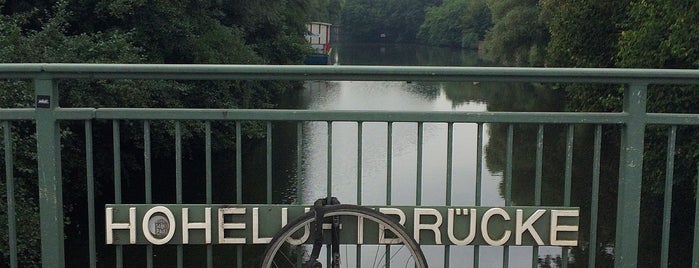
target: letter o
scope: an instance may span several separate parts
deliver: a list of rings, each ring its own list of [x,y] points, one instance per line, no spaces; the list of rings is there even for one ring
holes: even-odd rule
[[[148,210],[145,214],[142,221],[142,230],[145,237],[150,243],[157,245],[162,245],[167,243],[171,240],[174,235],[176,226],[175,223],[175,219],[173,213],[167,208],[163,206],[157,206]],[[149,229],[150,220],[155,213],[160,213],[164,214],[167,219],[169,227],[167,233],[167,235],[162,238],[158,238],[151,234],[150,227]]]

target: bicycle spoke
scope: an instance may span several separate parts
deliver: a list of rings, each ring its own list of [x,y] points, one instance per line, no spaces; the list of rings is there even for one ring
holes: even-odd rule
[[[340,249],[341,253],[340,265],[345,262],[344,267],[351,267],[350,262],[358,261],[364,264],[362,260],[355,257],[362,249],[375,250],[372,267],[385,267],[390,263],[395,263],[399,267],[402,262],[408,267],[413,259],[414,267],[428,267],[418,243],[406,232],[404,228],[393,219],[375,210],[352,205],[332,205],[324,208],[323,220],[326,224],[328,220],[339,216],[341,221],[356,222],[359,216],[368,223],[364,226],[381,226],[390,234],[388,238],[401,242],[393,250],[387,245],[381,245],[357,247],[354,253],[349,250],[347,245],[342,245],[344,250]],[[262,267],[266,268],[282,266],[279,262],[294,263],[290,260],[308,253],[308,244],[304,246],[292,247],[295,251],[289,251],[289,243],[293,241],[309,243],[314,240],[313,235],[309,237],[305,235],[302,240],[298,238],[304,229],[315,225],[316,217],[315,213],[311,212],[303,215],[287,225],[272,239],[263,257]],[[371,254],[361,254],[369,264],[372,260]],[[321,258],[321,263],[325,268],[331,265]],[[328,249],[324,247],[323,251],[327,253]],[[342,237],[342,229],[340,229],[340,237]],[[297,249],[304,249],[303,253]]]
[[[374,261],[372,265],[372,267],[377,267],[377,259],[379,255],[379,251],[380,251],[378,246],[377,245],[375,252]],[[381,260],[383,260],[383,256],[386,254],[381,254],[381,259],[378,259],[378,263],[381,263]]]

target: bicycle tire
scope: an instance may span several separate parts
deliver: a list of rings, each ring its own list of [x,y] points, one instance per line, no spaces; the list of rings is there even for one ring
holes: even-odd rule
[[[405,229],[405,228],[393,219],[384,214],[372,209],[360,206],[347,204],[341,204],[339,205],[329,205],[324,207],[325,212],[324,218],[336,216],[361,216],[366,220],[370,220],[383,225],[394,234],[402,241],[401,245],[406,247],[409,251],[414,261],[416,268],[427,268],[428,266],[426,259],[419,245],[414,239]],[[285,226],[275,235],[267,246],[260,266],[261,268],[284,267],[289,266],[273,266],[275,257],[279,251],[287,242],[292,235],[303,228],[308,228],[311,223],[315,221],[315,211],[310,211],[297,218]]]

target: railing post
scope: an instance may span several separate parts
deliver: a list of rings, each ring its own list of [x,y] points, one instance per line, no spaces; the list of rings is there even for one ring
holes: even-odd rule
[[[629,117],[622,129],[621,138],[619,179],[615,249],[615,267],[637,267],[641,195],[645,129],[646,123],[647,84],[631,84],[625,88],[623,106],[624,111]]]
[[[8,231],[9,253],[9,267],[14,268],[18,267],[17,241],[16,214],[16,209],[14,187],[14,180],[15,180],[13,172],[14,165],[13,160],[13,147],[11,125],[9,121],[3,121],[2,124],[3,131],[5,164],[7,207],[7,223]]]
[[[38,174],[40,205],[41,254],[42,262],[42,267],[64,267],[64,225],[62,191],[62,177],[61,173],[59,125],[54,112],[58,105],[59,98],[56,81],[50,79],[40,78],[34,80],[36,103],[36,129]]]

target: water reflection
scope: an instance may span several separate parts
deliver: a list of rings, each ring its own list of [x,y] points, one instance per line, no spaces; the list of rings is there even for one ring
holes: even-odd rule
[[[366,122],[362,124],[362,175],[362,204],[386,204],[386,178],[390,175],[393,186],[390,193],[392,204],[413,205],[416,201],[417,155],[418,128],[417,123],[393,123],[390,128],[392,135],[388,136],[388,123]],[[485,111],[485,103],[472,102],[455,105],[447,97],[439,84],[423,84],[419,85],[402,82],[311,82],[316,84],[306,88],[305,96],[311,96],[316,87],[326,86],[328,94],[308,102],[307,109],[324,110],[395,110],[428,111]],[[332,157],[331,174],[333,183],[332,194],[348,202],[356,202],[358,123],[335,122],[332,126]],[[423,133],[422,191],[426,193],[422,197],[422,204],[444,204],[446,191],[447,123],[425,123]],[[476,132],[477,126],[473,124],[454,124],[454,164],[454,202],[474,204],[475,192],[472,186],[475,182]],[[325,179],[327,175],[327,122],[318,122],[306,124],[304,143],[306,147],[304,200],[326,195]],[[504,202],[496,193],[484,193],[484,203],[496,205]],[[388,138],[391,142],[391,171],[388,170]],[[487,171],[483,178],[496,177]]]
[[[545,112],[565,110],[564,93],[540,84],[508,84],[488,82],[446,83],[367,82],[310,83],[304,92],[305,108],[321,110],[394,110],[443,111],[504,111]],[[579,246],[570,249],[569,259],[572,266],[587,266],[591,239],[590,235],[594,125],[572,125],[571,165],[566,168],[569,125],[547,125],[543,127],[541,178],[541,199],[535,201],[536,155],[539,126],[535,124],[518,124],[513,126],[512,205],[528,205],[561,206],[567,203],[580,208]],[[388,124],[366,122],[362,125],[361,200],[363,204],[386,204],[388,195],[393,205],[411,205],[416,203],[417,153],[417,123],[394,123],[389,130]],[[452,194],[454,205],[474,205],[476,126],[472,124],[454,124],[453,189],[451,193],[446,193],[447,161],[447,124],[428,123],[424,125],[422,172],[422,205],[444,205],[447,194]],[[602,138],[600,168],[598,221],[595,248],[596,267],[612,267],[613,262],[619,159],[620,127],[607,124],[601,128]],[[648,151],[660,155],[647,158],[648,164],[644,176],[653,183],[644,183],[641,230],[651,230],[640,235],[639,262],[657,267],[662,210],[662,185],[665,145],[663,136],[667,129],[663,127],[650,127],[648,132],[662,138],[660,142],[650,138]],[[332,127],[332,194],[349,203],[357,202],[357,123],[334,123]],[[483,205],[504,206],[506,161],[507,124],[486,124],[484,128]],[[327,123],[307,123],[305,175],[307,183],[303,194],[310,198],[326,195],[325,179],[327,175]],[[683,235],[691,232],[693,187],[675,187],[675,203],[689,206],[673,206],[671,241],[679,245],[671,249],[671,264],[689,265],[692,235]],[[531,248],[510,247],[510,265],[530,267]],[[539,248],[540,264],[545,267],[556,266],[561,262],[561,248]],[[502,264],[502,248],[481,247],[481,264],[490,266]],[[453,267],[463,267],[464,256],[472,256],[472,247],[453,247],[451,254]],[[443,247],[425,246],[431,263],[439,263],[443,255]],[[565,179],[568,175],[571,180],[571,194],[568,202],[564,200]],[[387,192],[387,181],[390,176],[391,190]],[[317,92],[325,92],[320,99],[315,97]],[[657,159],[661,162],[648,162]]]
[[[361,151],[361,176],[358,176],[358,123],[336,122],[332,124],[332,146],[331,165],[328,165],[328,124],[324,122],[311,122],[304,125],[304,177],[303,200],[311,200],[328,195],[326,180],[329,167],[332,181],[331,194],[346,203],[376,204],[415,205],[417,200],[418,152],[418,123],[394,123],[390,125],[391,136],[387,122],[362,122]],[[486,111],[486,103],[477,100],[456,102],[448,98],[444,86],[440,84],[422,84],[398,82],[310,82],[304,92],[307,108],[317,110],[389,110],[434,111]],[[423,127],[422,144],[421,205],[445,205],[447,194],[452,195],[452,205],[475,205],[475,196],[477,124],[453,124],[452,191],[447,193],[447,133],[448,127],[446,123],[425,123]],[[482,166],[482,205],[503,206],[505,201],[498,192],[503,173],[490,171]],[[501,261],[502,249],[495,247],[485,247],[481,249],[482,263],[491,264]],[[462,267],[465,256],[471,256],[472,248],[454,247],[451,253],[454,267]],[[425,246],[430,263],[440,263],[443,255],[443,247]],[[531,255],[531,249],[512,249],[512,259],[527,262]],[[361,196],[356,196],[358,180],[361,180]],[[484,139],[487,143],[489,132],[486,124]],[[315,98],[313,92],[324,91]],[[390,191],[386,190],[390,179]]]
[[[328,140],[328,123],[315,122],[304,125],[304,200],[311,200],[331,194],[346,203],[412,205],[417,203],[418,151],[418,123],[386,123],[366,122],[361,125],[362,137],[358,140],[358,123],[336,122],[332,124],[332,136]],[[507,84],[490,82],[442,83],[372,82],[308,82],[302,95],[303,108],[317,110],[399,110],[422,111],[561,111],[564,105],[560,93],[539,85],[525,84]],[[453,205],[475,205],[477,124],[453,124],[452,191],[447,193],[447,139],[448,125],[444,123],[425,123],[422,138],[421,205],[446,205],[446,196],[451,195]],[[459,51],[400,46],[378,46],[360,45],[339,48],[339,64],[422,65],[488,65],[475,54]],[[486,124],[483,131],[484,156],[482,170],[481,206],[501,206],[505,205],[503,183],[506,125]],[[533,175],[535,159],[532,148],[536,146],[536,132],[531,132],[531,126],[516,126],[516,148],[514,152],[513,205],[534,205]],[[560,167],[566,153],[559,147],[561,129],[547,128],[545,154],[547,158],[543,205],[562,205],[562,173]],[[481,247],[481,265],[502,265],[502,247]],[[510,247],[510,264],[520,263],[530,267],[532,250],[527,247]],[[473,249],[469,247],[453,247],[450,254],[454,267],[464,267],[464,256],[472,256]],[[425,246],[430,263],[441,263],[444,247]],[[541,248],[539,254],[543,260],[548,255],[561,255],[560,248]],[[332,142],[331,162],[328,166],[328,142]],[[361,142],[361,161],[357,156],[358,141]],[[333,182],[329,190],[325,182],[328,175]],[[361,195],[357,196],[358,180],[361,186]]]
[[[332,162],[330,166],[332,182],[331,192],[344,202],[355,203],[361,198],[361,204],[375,204],[414,205],[417,199],[417,148],[418,132],[416,123],[395,123],[391,124],[390,173],[388,155],[389,130],[388,123],[362,123],[361,196],[356,196],[358,177],[357,145],[358,124],[337,122],[332,125]],[[435,83],[431,84],[396,82],[310,82],[304,92],[305,108],[319,110],[406,110],[429,111],[480,111],[508,109],[485,102],[492,98],[500,100],[504,98],[517,102],[504,94],[502,86],[492,83]],[[453,149],[452,192],[446,193],[447,164],[447,123],[425,123],[423,135],[422,184],[422,205],[446,205],[446,196],[451,193],[453,205],[475,205],[475,196],[477,124],[453,124]],[[304,201],[325,196],[328,190],[324,180],[328,175],[327,145],[328,126],[326,122],[308,123],[304,129],[305,158]],[[499,144],[500,138],[494,139],[490,135],[501,133],[490,129],[492,125],[484,125],[484,145],[486,160],[482,169],[482,206],[501,206],[505,204],[502,193],[503,169],[497,164],[488,164],[499,158],[493,151],[505,151],[490,143]],[[481,264],[497,265],[502,263],[502,247],[481,247]],[[513,246],[510,250],[510,262],[515,263],[531,263],[531,248]],[[472,256],[473,249],[469,247],[453,247],[450,254],[453,267],[462,267],[466,256]],[[444,247],[425,246],[430,263],[441,263]],[[541,248],[541,255],[560,255],[560,250],[556,248]],[[391,185],[390,193],[386,191],[389,178]],[[520,92],[520,97],[532,97]],[[315,92],[324,92],[315,98]]]

